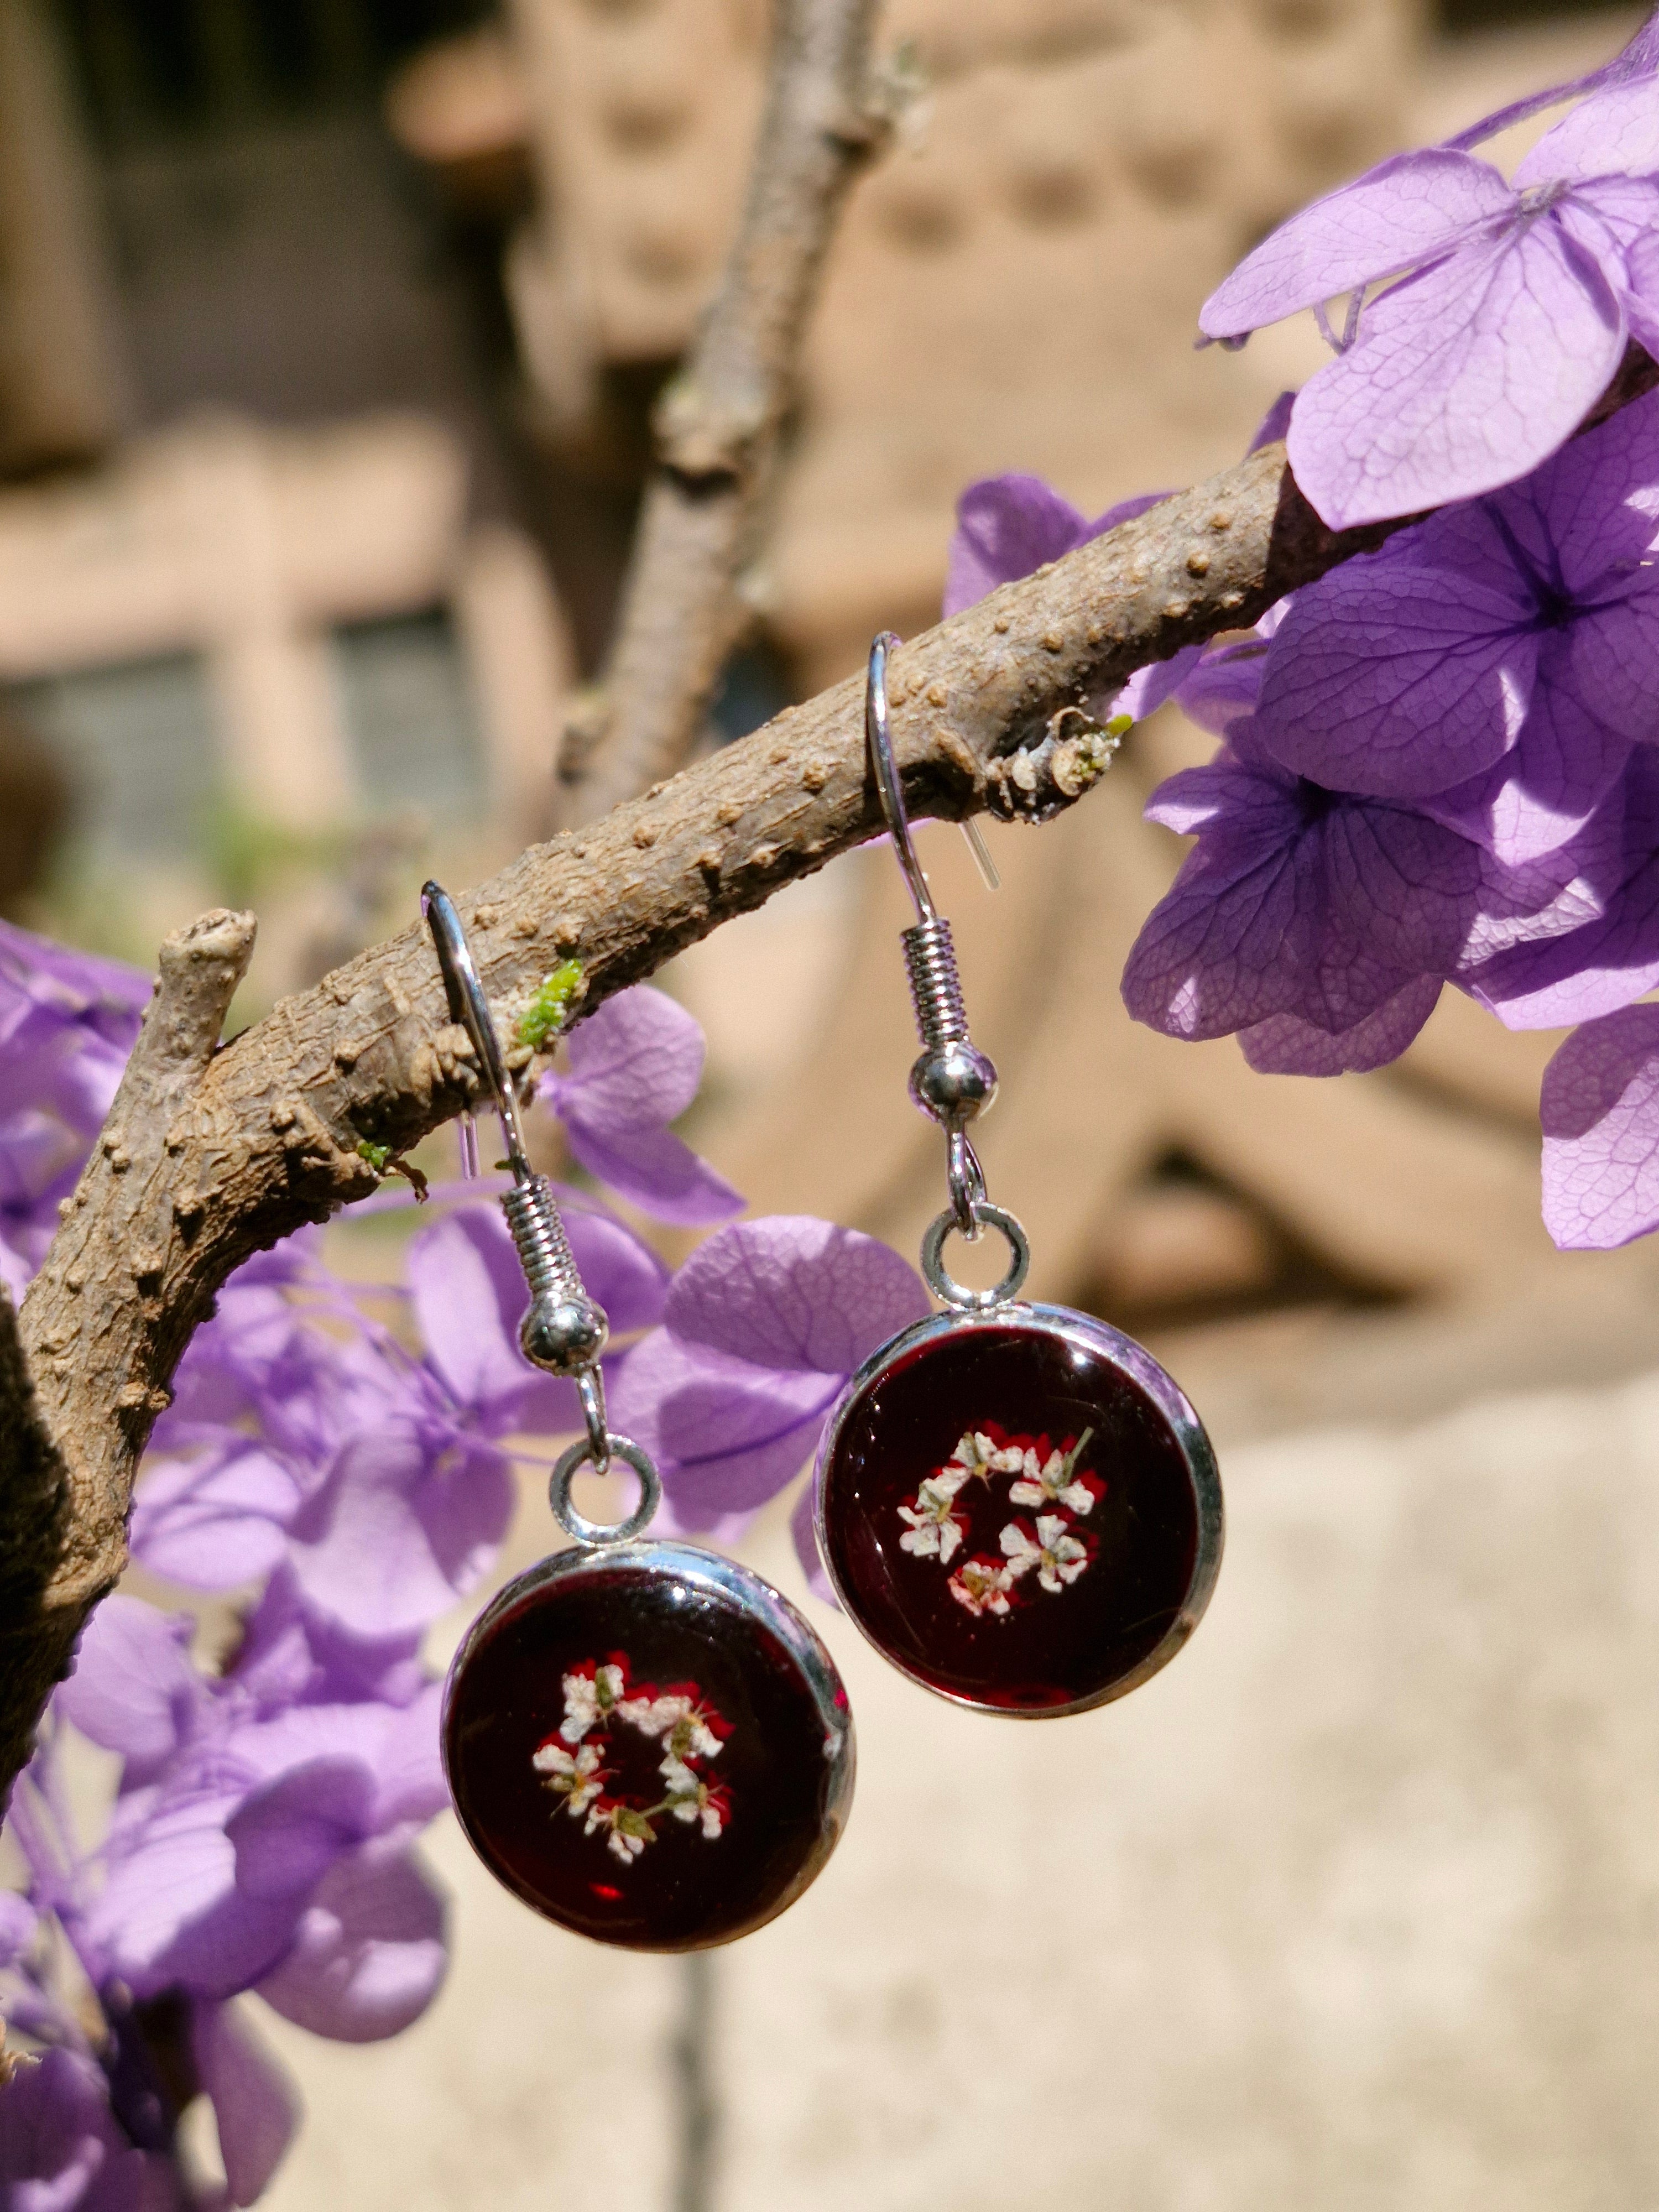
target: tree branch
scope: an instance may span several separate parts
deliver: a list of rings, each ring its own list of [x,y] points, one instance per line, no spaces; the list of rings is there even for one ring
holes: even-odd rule
[[[478,1085],[467,1036],[452,1025],[430,940],[418,923],[289,1000],[216,1054],[211,1047],[252,945],[252,918],[216,912],[167,942],[155,1001],[102,1137],[19,1318],[23,1371],[0,1304],[0,1541],[6,1543],[0,1789],[8,1788],[86,1612],[121,1571],[131,1479],[180,1353],[228,1274],[254,1251],[377,1187],[360,1144],[408,1147],[464,1107]],[[1307,507],[1276,444],[988,598],[899,649],[889,661],[893,738],[908,804],[915,814],[1046,822],[1077,801],[1109,765],[1110,750],[1085,704],[1183,646],[1250,624],[1279,598],[1383,540],[1401,523],[1334,534]],[[459,904],[504,1037],[549,970],[574,956],[590,1006],[882,828],[865,755],[862,678],[847,680],[582,830],[533,848]],[[1646,388],[1650,363],[1622,396]]]
[[[742,220],[718,290],[687,363],[665,390],[655,414],[659,459],[647,490],[617,632],[600,688],[569,726],[560,765],[567,821],[592,821],[681,765],[698,739],[725,661],[745,621],[737,583],[754,552],[759,513],[824,255],[849,184],[886,135],[869,82],[869,47],[875,0],[777,0],[767,99]]]
[[[219,1282],[170,1267],[171,1255],[193,1243],[204,1209],[185,1172],[183,1125],[254,946],[254,917],[216,909],[169,938],[161,950],[159,981],[98,1146],[83,1172],[47,1259],[56,1298],[40,1298],[33,1284],[15,1334],[9,1304],[0,1314],[0,1794],[27,1760],[34,1726],[53,1682],[64,1673],[87,1613],[122,1572],[133,1469],[190,1334],[210,1309]]]

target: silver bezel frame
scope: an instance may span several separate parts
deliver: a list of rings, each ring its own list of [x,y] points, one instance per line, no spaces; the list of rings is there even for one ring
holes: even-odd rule
[[[457,1678],[477,1643],[501,1614],[536,1591],[617,1565],[669,1573],[756,1615],[797,1660],[824,1729],[830,1783],[818,1846],[763,1918],[711,1944],[613,1945],[607,1947],[664,1953],[714,1948],[756,1932],[787,1909],[811,1885],[835,1850],[845,1826],[856,1779],[856,1741],[850,1700],[832,1656],[812,1626],[787,1597],[756,1571],[716,1552],[669,1538],[574,1545],[548,1555],[505,1584],[471,1625],[447,1670],[441,1707],[440,1741],[447,1788],[459,1825],[476,1855],[496,1880],[550,1923],[604,1946],[607,1940],[556,1918],[520,1890],[480,1847],[459,1808],[448,1761],[450,1709]]]
[[[1224,1515],[1218,1468],[1212,1444],[1193,1407],[1164,1369],[1138,1342],[1093,1316],[1047,1304],[1011,1302],[984,1311],[947,1310],[914,1324],[870,1356],[849,1380],[831,1409],[822,1435],[813,1471],[813,1521],[820,1559],[846,1614],[890,1665],[930,1693],[965,1709],[1015,1720],[1042,1720],[1090,1711],[1124,1696],[1163,1669],[1188,1641],[1205,1612],[1218,1574],[1224,1543]],[[824,1475],[852,1407],[896,1361],[923,1346],[966,1334],[995,1332],[1010,1325],[1045,1334],[1108,1358],[1145,1391],[1171,1425],[1195,1495],[1198,1530],[1193,1573],[1180,1611],[1163,1640],[1130,1674],[1091,1696],[1062,1705],[1022,1710],[992,1705],[963,1693],[939,1688],[895,1656],[866,1629],[836,1575],[824,1527]]]

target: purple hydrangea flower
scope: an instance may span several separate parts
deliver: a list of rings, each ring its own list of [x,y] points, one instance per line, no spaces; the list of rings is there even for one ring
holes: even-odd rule
[[[193,1589],[225,1589],[279,1570],[317,1615],[357,1638],[391,1638],[424,1628],[486,1572],[512,1510],[514,1490],[501,1438],[514,1433],[567,1433],[581,1422],[573,1385],[531,1367],[519,1349],[516,1332],[529,1297],[507,1227],[493,1201],[458,1208],[412,1237],[404,1262],[408,1304],[427,1345],[419,1360],[367,1322],[319,1267],[295,1261],[281,1282],[263,1259],[226,1285],[216,1319],[199,1331],[180,1369],[176,1404],[157,1425],[155,1449],[168,1456],[143,1476],[131,1522],[134,1554],[152,1570]],[[568,1206],[567,1225],[579,1267],[620,1334],[652,1326],[660,1316],[667,1270],[624,1225],[579,1200]],[[350,1328],[344,1339],[322,1332],[296,1291]]]
[[[1297,483],[1328,523],[1340,528],[1406,514],[1494,489],[1528,472],[1562,445],[1611,383],[1630,337],[1659,352],[1659,112],[1650,80],[1606,82],[1543,137],[1507,182],[1497,168],[1455,144],[1394,157],[1293,217],[1251,253],[1206,303],[1199,321],[1206,338],[1240,343],[1254,330],[1347,294],[1352,304],[1337,355],[1297,396],[1287,441]]]
[[[139,2002],[173,1990],[217,2001],[253,1987],[279,2010],[337,2039],[363,2040],[397,2032],[428,2002],[443,1973],[442,1905],[408,1854],[415,1836],[446,1801],[437,1747],[435,1683],[401,1706],[373,1698],[352,1703],[272,1705],[270,1680],[245,1680],[240,1664],[216,1681],[199,1676],[187,1656],[188,1625],[118,1595],[95,1613],[56,1707],[84,1736],[125,1756],[121,1788],[102,1856],[102,1881],[79,1909],[84,1940],[103,1979],[118,1978]]]
[[[815,1449],[824,1418],[846,1380],[878,1344],[929,1310],[926,1291],[916,1272],[889,1247],[860,1233],[806,1217],[769,1217],[728,1227],[706,1241],[678,1272],[669,1287],[662,1327],[643,1339],[623,1371],[613,1400],[617,1425],[639,1441],[658,1462],[667,1500],[680,1526],[695,1529],[761,1506],[795,1477]],[[796,1534],[809,1575],[817,1576],[816,1553]]]
[[[1434,516],[1297,592],[1267,654],[1257,722],[1261,738],[1283,763],[1323,784],[1376,797],[1434,801],[1425,810],[1512,861],[1526,861],[1565,842],[1580,830],[1619,779],[1634,743],[1659,738],[1659,393],[1648,395],[1571,443],[1522,483]]]
[[[1544,1219],[1555,1243],[1565,1249],[1611,1249],[1628,1243],[1659,1227],[1659,1005],[1630,1006],[1577,1029],[1552,1058],[1542,1085]]]
[[[77,952],[0,921],[0,1277],[15,1297],[21,1295],[58,1226],[58,1202],[70,1193],[109,1109],[153,987],[148,975],[119,963]]]
[[[1125,969],[1122,995],[1133,1017],[1172,1036],[1197,1040],[1238,1031],[1248,1058],[1262,1071],[1324,1075],[1378,1066],[1403,1051],[1432,1010],[1441,986],[1519,942],[1571,932],[1599,910],[1595,873],[1615,843],[1613,826],[1600,826],[1582,842],[1525,870],[1505,867],[1477,845],[1407,805],[1333,791],[1286,769],[1264,746],[1258,721],[1237,720],[1213,763],[1168,780],[1146,807],[1149,817],[1198,839],[1170,891],[1145,923]]]
[[[608,1000],[572,1030],[568,1041],[568,1073],[549,1073],[540,1080],[537,1095],[560,1118],[574,1158],[600,1182],[656,1218],[679,1224],[699,1224],[724,1220],[743,1209],[745,1200],[672,1133],[669,1125],[690,1106],[701,1079],[706,1047],[696,1018],[661,991],[638,986]]]

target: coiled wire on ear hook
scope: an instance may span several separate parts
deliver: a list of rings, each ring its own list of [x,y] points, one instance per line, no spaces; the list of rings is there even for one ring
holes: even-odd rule
[[[915,911],[917,921],[900,937],[922,1051],[910,1070],[909,1089],[917,1104],[941,1125],[945,1135],[953,1224],[971,1242],[981,1235],[980,1209],[988,1203],[984,1177],[967,1131],[968,1124],[989,1108],[996,1095],[997,1073],[992,1061],[972,1044],[950,922],[939,915],[915,848],[891,743],[887,684],[887,657],[901,641],[892,633],[881,633],[872,642],[869,655],[866,701],[866,741],[884,814]]]
[[[533,1364],[574,1381],[584,1414],[587,1443],[574,1449],[576,1465],[587,1457],[602,1474],[623,1442],[608,1431],[600,1358],[609,1335],[608,1316],[585,1291],[550,1181],[534,1172],[526,1154],[517,1095],[501,1052],[500,1040],[458,913],[444,888],[429,879],[422,890],[422,908],[434,942],[452,1020],[465,1028],[500,1122],[514,1186],[501,1199],[532,1296],[520,1330],[520,1348]],[[591,1522],[574,1528],[555,1498],[555,1510],[574,1533],[592,1541]],[[624,1455],[638,1469],[634,1446]],[[476,1146],[469,1165],[476,1173]],[[568,1504],[568,1473],[562,1486]]]

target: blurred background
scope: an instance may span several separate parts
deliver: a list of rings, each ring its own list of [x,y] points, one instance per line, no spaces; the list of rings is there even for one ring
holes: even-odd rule
[[[360,2054],[276,2029],[313,2110],[274,2205],[531,2206],[568,2189],[626,2208],[1103,2206],[1150,2212],[1486,2205],[1630,2212],[1659,2200],[1659,2123],[1650,2118],[1659,1954],[1655,1719],[1659,1267],[1651,1254],[1557,1256],[1538,1224],[1536,1085],[1554,1038],[1511,1036],[1453,994],[1398,1067],[1332,1084],[1254,1077],[1231,1043],[1184,1048],[1131,1028],[1115,990],[1124,952],[1180,855],[1139,813],[1151,785],[1210,744],[1165,709],[1084,807],[1043,832],[991,831],[1003,888],[987,892],[954,832],[924,833],[1003,1096],[983,1146],[992,1187],[1033,1233],[1035,1285],[1147,1335],[1212,1422],[1231,1489],[1233,1555],[1193,1652],[1126,1706],[1058,1731],[986,1729],[890,1679],[831,1620],[865,1735],[860,1813],[830,1873],[786,1921],[711,1966],[610,1958],[527,1921],[444,1839],[459,1918],[452,1988],[408,2037]],[[222,900],[259,910],[250,1014],[409,918],[422,876],[474,880],[542,831],[562,716],[604,652],[648,453],[647,414],[713,288],[744,184],[766,51],[762,0],[0,0],[0,914],[143,963],[166,930]],[[723,743],[858,665],[871,633],[935,619],[956,495],[978,475],[1034,470],[1085,511],[1229,464],[1273,398],[1323,358],[1310,329],[1264,332],[1241,355],[1191,349],[1198,303],[1250,243],[1329,185],[1613,52],[1641,9],[1451,0],[889,0],[880,42],[908,42],[925,88],[891,153],[854,191],[833,252],[763,550],[707,743]],[[815,1212],[914,1246],[941,1189],[933,1133],[907,1104],[901,886],[878,855],[853,855],[691,951],[662,979],[704,1022],[711,1060],[691,1137],[763,1212]],[[756,1530],[751,1554],[794,1589],[781,1513]],[[516,1555],[543,1548],[545,1510],[528,1502]]]

